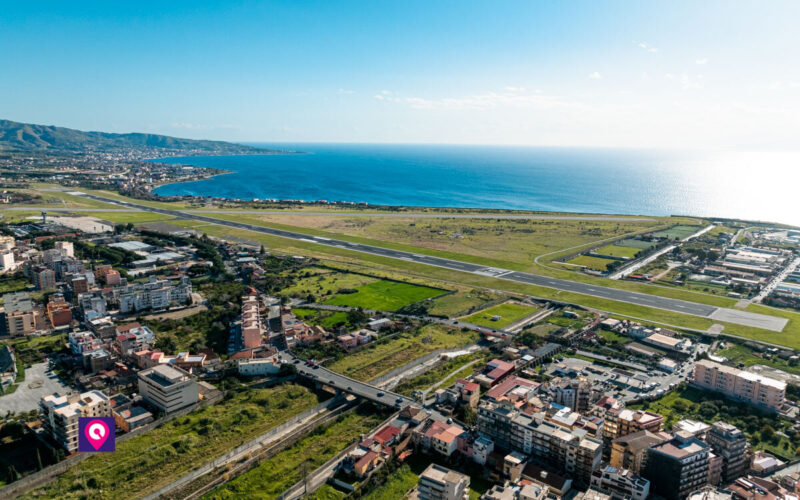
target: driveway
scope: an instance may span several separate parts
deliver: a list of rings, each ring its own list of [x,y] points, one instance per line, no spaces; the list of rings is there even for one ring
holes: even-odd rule
[[[60,381],[54,373],[48,371],[47,362],[32,365],[25,370],[25,379],[14,393],[0,397],[0,414],[5,414],[9,411],[16,413],[20,413],[38,409],[41,397],[56,392],[63,394],[70,392],[71,388]]]

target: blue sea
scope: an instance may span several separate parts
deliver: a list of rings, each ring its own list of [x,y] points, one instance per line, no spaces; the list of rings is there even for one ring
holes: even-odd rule
[[[157,161],[230,170],[234,172],[205,180],[160,186],[155,192],[161,195],[191,195],[249,199],[282,199],[348,201],[384,205],[462,207],[591,213],[658,215],[691,215],[772,221],[800,225],[800,204],[797,196],[800,173],[800,154],[793,152],[681,151],[485,146],[338,144],[253,144],[260,147],[304,153],[286,154],[170,158]]]

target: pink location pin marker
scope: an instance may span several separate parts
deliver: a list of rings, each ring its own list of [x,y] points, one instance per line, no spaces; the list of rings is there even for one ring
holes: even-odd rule
[[[100,448],[107,439],[109,435],[109,430],[107,424],[101,420],[92,420],[84,429],[85,435],[91,445],[97,450]]]

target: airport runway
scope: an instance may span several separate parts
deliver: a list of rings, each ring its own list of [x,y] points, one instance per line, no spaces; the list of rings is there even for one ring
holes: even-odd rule
[[[98,201],[115,204],[129,208],[189,219],[296,240],[355,251],[401,260],[517,282],[660,309],[776,331],[781,331],[789,320],[772,316],[724,308],[682,300],[663,297],[602,286],[516,271],[489,267],[482,265],[432,256],[304,234],[296,232],[219,219],[202,215],[195,212],[190,212],[157,208],[98,196],[76,191],[68,192]]]

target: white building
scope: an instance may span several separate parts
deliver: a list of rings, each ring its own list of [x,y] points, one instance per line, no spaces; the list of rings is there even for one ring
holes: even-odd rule
[[[470,478],[465,475],[436,464],[430,464],[419,477],[418,486],[418,498],[421,500],[467,500],[469,497],[469,488]]]
[[[43,397],[40,402],[40,411],[46,432],[59,444],[71,453],[78,449],[78,418],[90,416],[95,417],[107,417],[112,415],[108,397],[98,391],[91,391],[78,395],[62,396],[57,393]]]
[[[278,373],[280,369],[280,364],[273,358],[257,358],[259,359],[239,360],[238,365],[239,374],[245,376],[254,376],[273,375]]]
[[[7,271],[10,271],[16,268],[15,259],[13,252],[9,251],[5,251],[2,253],[0,253],[0,269]]]
[[[55,249],[59,250],[62,255],[66,257],[74,257],[74,247],[73,242],[67,241],[57,241],[55,244]]]
[[[199,390],[196,381],[184,371],[176,367],[161,365],[138,372],[138,383],[139,391],[146,402],[166,413],[172,412],[195,403],[199,400]]]
[[[648,480],[629,470],[615,467],[609,465],[604,468],[596,470],[592,473],[591,484],[592,488],[608,493],[613,500],[646,500],[649,494],[650,484]]]

